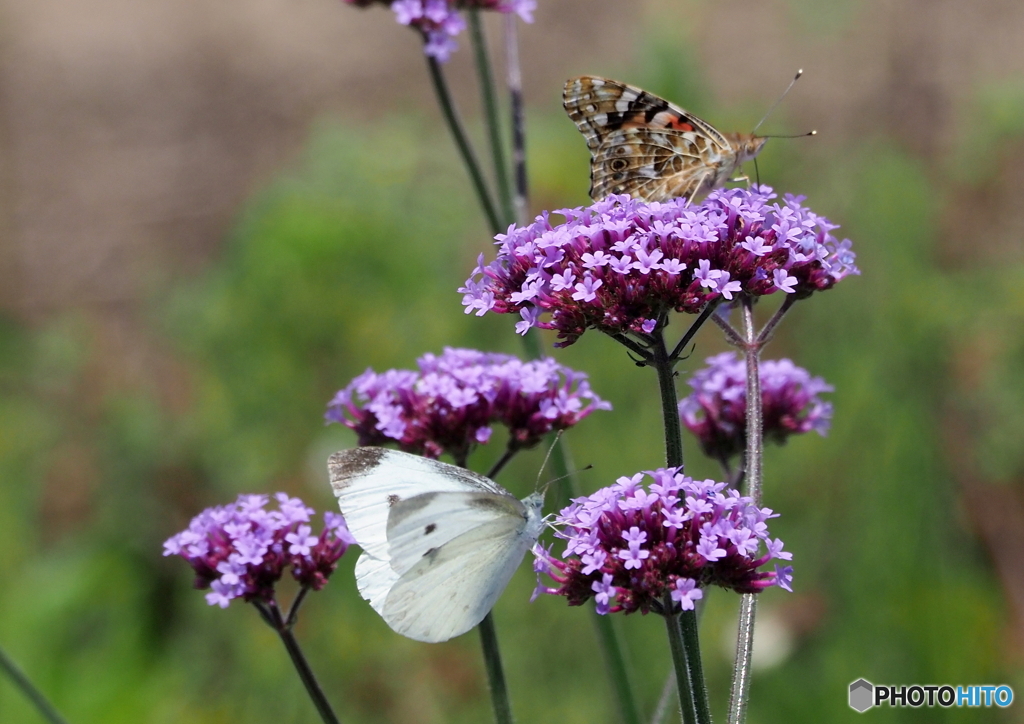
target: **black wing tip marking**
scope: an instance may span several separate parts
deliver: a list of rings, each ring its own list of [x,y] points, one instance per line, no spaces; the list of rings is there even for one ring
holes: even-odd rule
[[[391,452],[385,448],[373,447],[361,447],[334,452],[329,458],[328,463],[329,474],[332,486],[337,490],[343,489],[351,478],[366,474],[379,465],[384,456]]]

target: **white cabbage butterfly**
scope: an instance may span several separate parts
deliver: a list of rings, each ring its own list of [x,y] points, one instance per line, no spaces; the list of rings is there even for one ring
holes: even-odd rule
[[[423,642],[441,642],[460,635],[478,624],[492,608],[522,560],[543,529],[543,493],[534,493],[520,501],[492,480],[468,470],[426,458],[384,448],[364,447],[335,452],[329,459],[330,481],[349,529],[363,550],[355,569],[358,590],[395,632]]]

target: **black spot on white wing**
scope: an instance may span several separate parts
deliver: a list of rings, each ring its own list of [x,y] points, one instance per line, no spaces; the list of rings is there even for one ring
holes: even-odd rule
[[[424,532],[425,534],[429,534],[433,533],[436,529],[437,525],[433,523],[426,525]]]
[[[393,507],[396,504],[401,500],[400,496],[393,494],[389,494],[387,497],[387,503],[389,507]]]

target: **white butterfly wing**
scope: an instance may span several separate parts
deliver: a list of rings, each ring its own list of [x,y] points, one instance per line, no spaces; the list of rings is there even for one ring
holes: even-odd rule
[[[508,495],[506,491],[488,478],[458,467],[407,453],[376,447],[362,447],[334,453],[329,460],[330,481],[349,529],[362,549],[379,560],[388,558],[387,523],[391,507],[399,501],[432,492],[479,492]]]
[[[528,525],[528,521],[520,516],[507,515],[478,526],[424,555],[395,582],[385,600],[382,616],[393,630],[410,638],[426,642],[441,642],[462,634],[478,624],[491,609],[515,572],[526,552],[535,543],[539,526]]]
[[[374,557],[364,551],[358,559],[355,568],[355,575],[357,588],[361,596],[370,603],[371,607],[380,615],[384,616],[384,605],[387,597],[392,587],[399,579],[399,575],[391,567],[390,561],[386,558],[380,559]]]
[[[522,527],[527,523],[527,513],[524,504],[508,494],[498,494],[478,492],[435,492],[421,495],[396,503],[391,509],[387,525],[388,555],[392,569],[400,576],[415,566],[426,556],[472,530],[487,525],[495,525],[503,521]]]

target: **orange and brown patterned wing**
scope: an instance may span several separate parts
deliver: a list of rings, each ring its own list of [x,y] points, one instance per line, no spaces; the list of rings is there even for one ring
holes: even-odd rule
[[[595,200],[600,200],[611,194],[625,194],[647,201],[663,201],[677,197],[689,197],[709,187],[716,177],[716,168],[707,163],[710,141],[707,137],[695,133],[637,127],[619,130],[608,135],[592,155],[590,196]]]
[[[563,104],[567,113],[584,136],[591,151],[595,151],[611,134],[622,129],[637,128],[662,129],[693,133],[706,138],[722,151],[730,150],[729,142],[710,124],[660,97],[636,87],[608,79],[591,76],[584,76],[568,80],[563,88]]]

